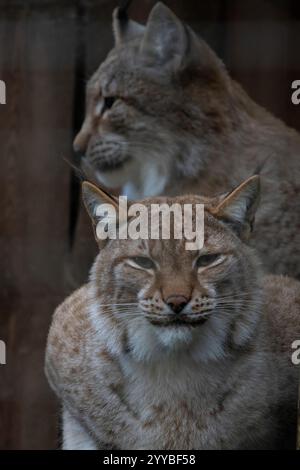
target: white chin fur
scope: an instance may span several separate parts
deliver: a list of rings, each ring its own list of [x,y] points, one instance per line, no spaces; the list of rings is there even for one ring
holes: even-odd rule
[[[229,321],[217,317],[212,317],[204,324],[194,328],[180,327],[162,327],[152,325],[142,320],[129,326],[128,331],[128,336],[131,351],[136,360],[141,361],[161,361],[165,355],[166,359],[171,352],[185,352],[191,355],[196,362],[202,362],[215,361],[225,357],[224,345],[228,332]]]
[[[96,176],[100,183],[108,187],[113,189],[118,188],[124,186],[127,182],[131,180],[136,171],[135,166],[136,168],[136,163],[133,158],[129,160],[129,161],[125,163],[121,168],[110,171],[101,172],[97,171]]]
[[[192,329],[190,327],[180,326],[182,327],[174,326],[168,327],[157,327],[155,332],[160,342],[166,349],[173,350],[177,350],[188,345],[193,339]]]
[[[141,163],[133,157],[119,169],[103,173],[97,172],[96,176],[98,177],[99,182],[112,189],[122,187],[122,195],[127,196],[129,200],[134,200],[146,197],[156,196],[162,193],[168,181],[168,170],[166,166],[156,160],[151,160],[149,155],[149,160]]]

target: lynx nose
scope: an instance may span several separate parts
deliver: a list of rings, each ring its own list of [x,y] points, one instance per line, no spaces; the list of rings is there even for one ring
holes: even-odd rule
[[[173,313],[179,313],[182,311],[189,301],[190,300],[186,297],[182,295],[170,295],[166,300],[167,305],[175,312]]]
[[[85,152],[87,148],[89,140],[91,136],[90,132],[89,132],[83,128],[82,128],[76,136],[73,143],[73,148],[75,152]]]

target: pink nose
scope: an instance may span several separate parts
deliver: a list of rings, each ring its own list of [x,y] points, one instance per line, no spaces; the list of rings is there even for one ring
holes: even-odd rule
[[[188,303],[189,301],[189,299],[183,295],[172,295],[168,297],[165,302],[174,312],[175,313],[180,313]]]

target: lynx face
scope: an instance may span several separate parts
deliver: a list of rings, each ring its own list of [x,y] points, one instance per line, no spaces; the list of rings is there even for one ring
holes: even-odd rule
[[[224,354],[226,342],[230,340],[238,345],[247,340],[252,333],[256,319],[256,309],[259,302],[258,275],[257,261],[251,250],[242,240],[248,230],[258,189],[258,179],[254,177],[225,198],[218,198],[210,200],[195,196],[152,199],[141,202],[148,206],[152,203],[205,203],[204,247],[199,251],[189,251],[185,249],[185,240],[132,240],[110,240],[101,249],[92,271],[92,280],[94,284],[96,298],[101,299],[95,312],[96,320],[103,314],[123,327],[128,339],[128,347],[134,351],[137,357],[151,357],[163,351],[171,351],[194,347],[196,354],[201,354],[203,358],[217,357]],[[93,186],[87,183],[84,186],[84,199],[91,218],[95,217],[95,204],[103,203],[103,195]]]
[[[152,11],[146,27],[129,20],[120,20],[115,11],[114,24],[116,46],[90,80],[87,89],[87,100],[86,117],[81,130],[74,142],[75,150],[85,153],[83,166],[97,172],[99,180],[108,187],[126,186],[133,198],[150,196],[162,193],[169,178],[176,173],[194,176],[215,146],[216,135],[220,144],[226,133],[228,120],[232,107],[227,74],[222,64],[205,43],[196,37],[192,31],[184,25],[163,4],[158,4]],[[200,153],[200,158],[195,159],[195,152]]]

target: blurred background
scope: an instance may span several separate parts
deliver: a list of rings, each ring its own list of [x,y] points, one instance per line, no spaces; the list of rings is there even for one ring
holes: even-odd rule
[[[0,339],[5,341],[7,346],[7,365],[0,365],[0,449],[53,449],[58,447],[58,404],[47,384],[43,370],[44,353],[47,334],[54,308],[73,290],[87,279],[88,270],[96,251],[90,227],[81,205],[79,184],[62,158],[73,159],[72,140],[82,122],[84,111],[84,95],[86,81],[112,47],[111,14],[118,2],[113,0],[0,0],[0,79],[7,83],[7,105],[0,105],[0,259],[1,263],[0,302]],[[290,125],[300,130],[300,108],[291,103],[291,82],[300,78],[300,2],[295,0],[165,0],[166,4],[182,19],[189,23],[214,49],[224,61],[233,77],[241,83],[253,99]],[[144,23],[155,0],[133,0],[129,15]]]

